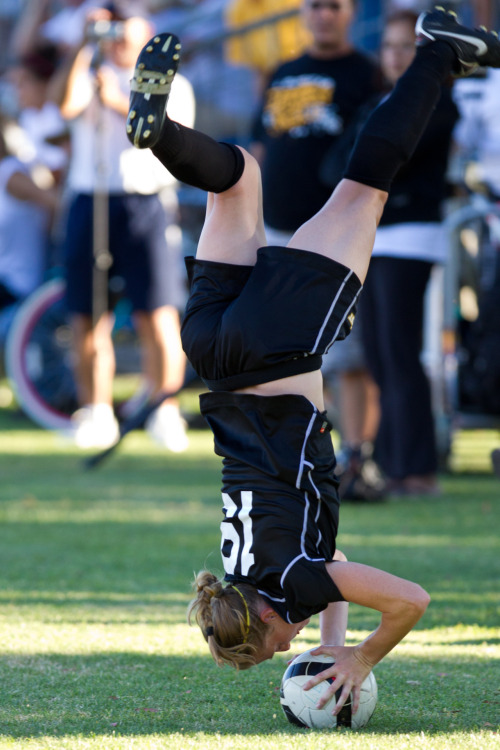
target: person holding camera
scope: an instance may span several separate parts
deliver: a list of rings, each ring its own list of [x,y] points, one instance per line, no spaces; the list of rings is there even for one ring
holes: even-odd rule
[[[166,182],[153,157],[139,153],[129,145],[125,131],[129,83],[138,52],[154,30],[147,18],[117,8],[92,10],[87,17],[84,41],[57,74],[52,93],[68,123],[71,136],[71,156],[67,179],[70,196],[63,250],[67,287],[66,300],[73,331],[75,360],[74,371],[80,408],[74,416],[72,436],[79,448],[108,447],[118,440],[119,431],[112,400],[115,363],[111,332],[114,325],[108,289],[119,290],[132,305],[134,322],[141,344],[143,374],[152,398],[162,391],[175,393],[184,381],[185,358],[180,345],[179,312],[183,305],[185,292],[178,248],[171,250],[166,241],[168,218],[158,192],[166,186],[176,186],[176,181]],[[185,427],[176,400],[166,400],[152,415],[146,426],[152,438],[175,453],[188,447]],[[194,120],[194,102],[190,84],[182,78],[177,81],[181,107],[177,114],[188,126]]]

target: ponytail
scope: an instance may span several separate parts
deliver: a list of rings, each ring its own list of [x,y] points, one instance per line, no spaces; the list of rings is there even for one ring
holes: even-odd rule
[[[238,669],[246,669],[256,664],[256,653],[263,648],[268,627],[260,618],[263,600],[254,587],[246,583],[231,584],[224,586],[222,581],[208,571],[201,571],[195,578],[193,586],[196,594],[188,609],[188,622],[194,616],[209,646],[210,652],[218,665],[228,664]]]

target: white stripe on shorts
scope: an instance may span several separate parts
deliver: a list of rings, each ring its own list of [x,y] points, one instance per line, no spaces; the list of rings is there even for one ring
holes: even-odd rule
[[[349,279],[353,274],[353,272],[351,269],[343,281],[332,303],[318,334],[317,338],[315,342],[314,346],[310,352],[310,354],[315,354],[319,346],[321,338],[328,323],[332,315],[339,298],[346,284]],[[335,339],[341,326],[345,320],[348,314],[347,312],[341,323],[340,323],[333,340]]]

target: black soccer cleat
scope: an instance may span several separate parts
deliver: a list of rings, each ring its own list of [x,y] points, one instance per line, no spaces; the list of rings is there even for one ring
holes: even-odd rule
[[[140,149],[153,147],[159,139],[165,117],[166,107],[172,83],[179,63],[181,46],[179,40],[175,35],[167,33],[161,33],[154,36],[142,50],[138,58],[131,83],[130,104],[126,127],[127,136],[133,145]]]
[[[437,6],[433,11],[423,12],[418,18],[415,29],[417,38],[416,45],[423,46],[437,40],[448,42],[457,55],[457,61],[454,73],[458,78],[469,75],[480,66],[500,68],[500,41],[497,33],[489,31],[483,27],[476,29],[471,29],[458,23],[456,14]]]

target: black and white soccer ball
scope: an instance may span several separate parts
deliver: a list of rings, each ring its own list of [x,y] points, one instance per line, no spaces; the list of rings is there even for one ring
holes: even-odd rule
[[[295,658],[286,669],[282,679],[280,691],[280,702],[287,719],[292,723],[301,727],[323,729],[327,728],[346,727],[357,729],[364,727],[368,722],[376,707],[378,693],[376,679],[371,671],[361,686],[359,709],[353,715],[351,711],[351,696],[346,702],[337,716],[331,714],[339,696],[334,695],[320,710],[315,707],[322,694],[332,682],[331,678],[320,683],[308,691],[304,691],[302,687],[311,677],[323,671],[334,664],[335,660],[331,656],[325,655],[317,655],[313,656],[309,650]]]

